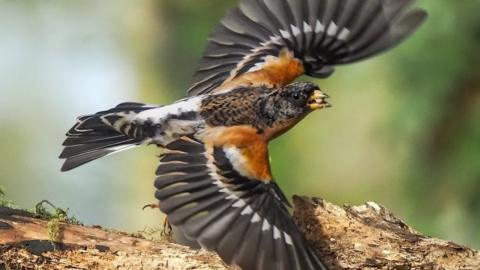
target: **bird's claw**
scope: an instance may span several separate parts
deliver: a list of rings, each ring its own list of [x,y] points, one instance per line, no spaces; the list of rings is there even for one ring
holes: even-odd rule
[[[171,237],[173,233],[173,229],[168,219],[168,217],[165,217],[163,224],[163,227],[160,233],[162,236],[167,237]],[[153,204],[148,204],[142,207],[142,210],[145,210],[146,208],[155,209],[159,209],[160,207],[161,206],[157,203],[151,203]]]
[[[142,210],[145,210],[146,208],[155,209],[159,209],[160,207],[161,206],[157,203],[152,203],[154,204],[148,204],[142,207]]]

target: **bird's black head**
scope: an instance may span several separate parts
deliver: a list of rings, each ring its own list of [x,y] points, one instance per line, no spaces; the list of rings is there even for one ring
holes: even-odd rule
[[[318,86],[316,84],[309,82],[296,82],[274,91],[267,96],[262,108],[261,109],[264,115],[268,117],[273,122],[293,119],[302,118],[314,110],[322,108],[330,107],[330,104],[325,100],[329,97],[320,91]]]
[[[260,105],[260,113],[268,126],[276,130],[275,133],[287,130],[292,127],[302,119],[309,113],[317,109],[329,107],[331,105],[325,100],[329,97],[320,91],[318,86],[316,84],[308,82],[296,82],[271,92],[263,98],[263,101]]]

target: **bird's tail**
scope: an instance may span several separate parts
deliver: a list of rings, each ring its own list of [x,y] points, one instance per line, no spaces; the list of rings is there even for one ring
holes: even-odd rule
[[[59,157],[66,160],[60,170],[67,171],[91,161],[107,155],[140,145],[145,141],[145,137],[143,133],[142,127],[135,124],[135,117],[139,112],[153,108],[140,103],[123,103],[112,109],[94,114],[79,117],[77,122],[66,134],[67,137],[63,144],[65,147]]]

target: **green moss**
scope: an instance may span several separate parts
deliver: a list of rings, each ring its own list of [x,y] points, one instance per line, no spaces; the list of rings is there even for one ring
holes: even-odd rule
[[[83,224],[74,216],[68,214],[69,209],[67,208],[63,208],[57,207],[48,201],[44,200],[36,204],[34,211],[33,211],[35,215],[39,218],[45,219],[51,221],[49,220],[57,219],[61,222],[67,223],[70,224],[79,225]],[[49,208],[53,209],[51,210],[47,209]]]
[[[57,207],[48,201],[44,200],[35,205],[34,211],[28,211],[35,215],[35,217],[43,219],[48,220],[47,227],[49,239],[52,243],[57,242],[61,240],[61,224],[64,223],[70,224],[81,225],[81,224],[76,217],[68,215],[68,208],[63,208]],[[12,201],[6,198],[6,193],[4,188],[0,186],[0,206],[12,208],[18,208]],[[48,206],[51,210],[47,209]]]
[[[59,242],[61,239],[60,234],[61,236],[61,228],[60,223],[62,222],[61,219],[57,218],[53,218],[47,222],[47,229],[49,237],[49,239],[52,243]]]
[[[35,205],[34,214],[39,218],[48,220],[47,227],[49,238],[49,240],[53,243],[61,241],[61,235],[62,223],[72,224],[77,225],[81,225],[81,224],[76,217],[68,215],[68,208],[63,208],[57,207],[48,201],[44,200]],[[53,209],[51,210],[47,209],[47,207]]]
[[[5,207],[13,208],[17,208],[15,204],[10,200],[6,198],[6,195],[5,190],[1,185],[0,188],[0,206]]]

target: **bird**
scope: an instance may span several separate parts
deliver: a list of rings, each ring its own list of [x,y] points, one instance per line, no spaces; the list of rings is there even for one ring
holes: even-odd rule
[[[68,171],[96,159],[142,145],[155,145],[161,149],[160,162],[157,168],[154,184],[160,210],[167,215],[171,224],[181,229],[187,238],[194,240],[203,248],[216,252],[225,263],[247,270],[274,269],[330,269],[324,259],[318,256],[295,224],[290,213],[291,205],[272,175],[268,149],[269,142],[286,132],[312,112],[330,107],[329,96],[314,82],[296,80],[303,75],[323,79],[329,77],[339,65],[349,64],[375,56],[396,46],[412,35],[427,20],[426,10],[413,6],[415,0],[240,0],[237,6],[228,12],[211,34],[186,97],[168,105],[152,105],[134,102],[126,102],[110,109],[79,117],[76,124],[67,132],[60,158],[65,159],[61,171]]]

